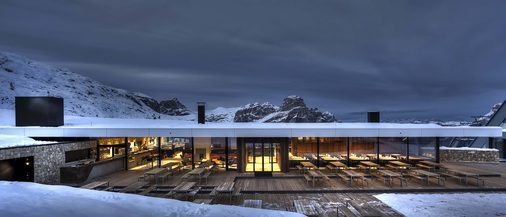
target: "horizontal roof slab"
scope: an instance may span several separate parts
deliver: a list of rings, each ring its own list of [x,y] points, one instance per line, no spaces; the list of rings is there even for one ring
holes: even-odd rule
[[[0,127],[0,134],[28,136],[29,137],[494,137],[498,138],[503,136],[503,129],[500,127],[471,127],[467,126],[455,127],[445,127],[433,124],[402,124],[380,123],[261,123],[210,123],[206,124],[186,123],[161,123],[156,124],[139,126],[122,124],[122,126],[111,124],[110,125],[86,126],[41,127]]]

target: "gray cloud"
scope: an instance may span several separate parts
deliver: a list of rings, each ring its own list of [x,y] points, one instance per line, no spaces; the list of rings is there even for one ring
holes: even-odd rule
[[[296,94],[305,98],[309,106],[331,111],[340,119],[347,119],[356,112],[378,110],[402,118],[419,117],[423,118],[470,119],[470,116],[486,113],[494,103],[504,100],[506,91],[504,84],[506,64],[503,60],[506,53],[506,6],[502,0],[468,1],[332,1],[328,0],[314,1],[297,0],[275,1],[220,0],[212,1],[83,1],[21,1],[8,0],[0,2],[0,49],[63,67],[113,86],[145,93],[159,100],[177,97],[190,108],[198,101],[207,101],[209,106],[238,106],[257,101],[280,104],[285,96]]]

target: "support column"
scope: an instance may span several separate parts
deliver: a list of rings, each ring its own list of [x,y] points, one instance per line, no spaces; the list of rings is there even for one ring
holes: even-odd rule
[[[380,139],[381,138],[377,137],[377,151],[376,155],[377,153],[376,163],[380,164],[379,163],[380,159],[379,155],[380,149]]]
[[[125,170],[128,170],[129,154],[129,148],[128,141],[128,137],[126,137],[124,138],[125,152],[125,157],[124,162],[125,166]]]
[[[316,165],[319,169],[320,165],[320,161],[319,159],[320,153],[320,138],[318,137],[316,137],[317,153]]]
[[[410,153],[409,144],[409,137],[406,137],[407,152],[406,156],[406,160],[409,164],[409,157]]]
[[[157,138],[158,142],[158,168],[162,167],[161,166],[161,160],[162,162],[161,157],[162,157],[161,150],[161,137],[159,137]]]
[[[349,136],[347,139],[347,165],[350,166],[351,166],[350,163],[350,142],[351,138]]]
[[[192,151],[191,167],[193,169],[195,169],[194,159],[195,157],[196,152],[195,154],[194,141],[194,137],[191,137],[191,150],[192,148],[191,153]]]
[[[440,163],[440,137],[436,137],[436,149],[435,147],[436,151],[435,149],[436,153],[435,153],[436,155],[436,162],[439,163]]]

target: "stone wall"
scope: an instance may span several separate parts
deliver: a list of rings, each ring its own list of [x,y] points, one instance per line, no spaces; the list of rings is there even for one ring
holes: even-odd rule
[[[86,141],[84,142],[78,142],[62,143],[47,145],[28,146],[0,149],[0,160],[11,159],[34,156],[34,182],[48,184],[60,183],[60,168],[65,162],[65,152],[90,148],[96,148],[98,142],[94,141]]]
[[[461,148],[453,148],[449,149],[440,149],[440,162],[472,162],[493,163],[499,163],[499,151],[496,149],[483,149]]]

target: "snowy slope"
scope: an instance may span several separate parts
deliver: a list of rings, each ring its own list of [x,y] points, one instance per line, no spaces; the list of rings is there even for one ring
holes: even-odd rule
[[[64,106],[65,116],[74,116],[108,118],[149,119],[156,119],[183,120],[194,121],[197,113],[189,110],[175,98],[158,102],[146,94],[127,91],[109,86],[67,70],[54,67],[44,64],[10,53],[0,52],[0,109],[14,110],[15,96],[50,96],[64,98]],[[218,108],[206,111],[206,121],[212,122],[336,122],[335,116],[328,112],[321,112],[317,109],[307,107],[301,97],[295,96],[288,96],[280,107],[267,103],[252,103],[238,108]]]
[[[20,56],[4,52],[0,52],[0,108],[5,109],[14,109],[15,96],[51,96],[64,98],[64,103],[65,115],[92,117],[117,118],[170,118],[170,116],[161,114],[149,107],[145,102],[157,102],[146,95],[139,93],[135,93],[105,85],[96,81],[64,69],[57,68],[42,64]]]
[[[218,108],[211,110],[207,110],[206,113],[206,122],[214,122],[218,123],[229,122],[234,122],[234,118],[236,113],[240,108],[228,108],[218,107]]]

